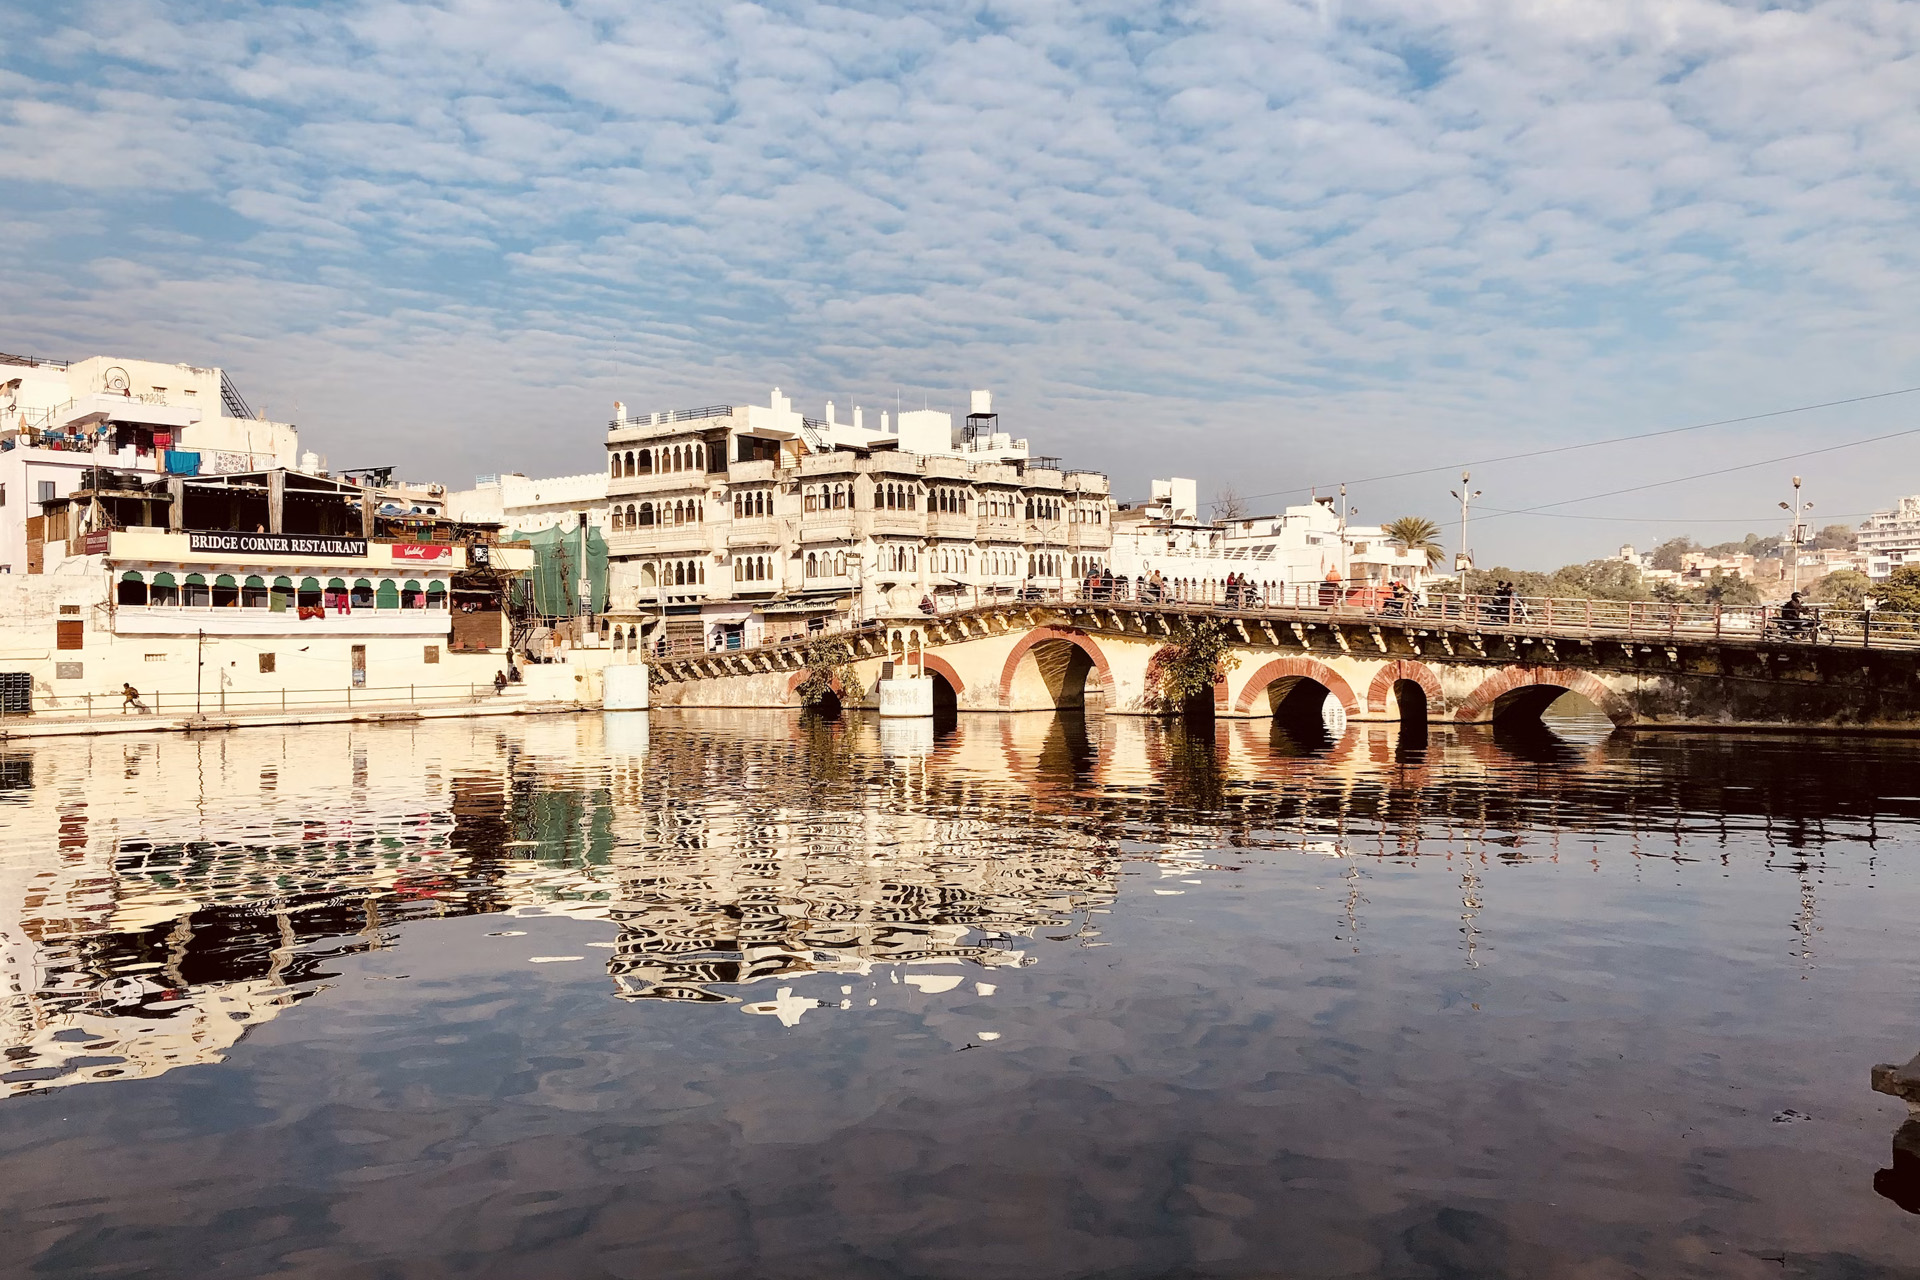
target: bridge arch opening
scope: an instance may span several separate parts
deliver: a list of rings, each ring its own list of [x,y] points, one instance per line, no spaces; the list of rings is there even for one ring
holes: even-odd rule
[[[933,713],[936,721],[949,720],[957,718],[958,704],[958,695],[954,686],[945,675],[935,670],[928,669],[927,675],[933,682]]]
[[[1402,724],[1425,723],[1429,717],[1429,701],[1426,689],[1417,681],[1409,679],[1399,679],[1392,684],[1390,693]]]
[[[1302,675],[1286,675],[1266,686],[1264,693],[1265,703],[1277,726],[1296,737],[1326,736],[1329,731],[1329,711],[1327,705],[1330,699],[1339,704],[1337,696],[1329,687],[1313,677]],[[1338,719],[1344,720],[1344,706]]]
[[[1107,662],[1093,642],[1079,632],[1063,628],[1043,627],[1023,638],[1008,657],[1002,673],[1000,693],[1001,705],[1013,709],[1044,709],[1085,711],[1091,692],[1096,698],[1109,682]]]

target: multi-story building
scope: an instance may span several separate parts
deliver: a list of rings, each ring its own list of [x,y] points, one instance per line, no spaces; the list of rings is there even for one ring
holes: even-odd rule
[[[1868,576],[1875,580],[1883,580],[1904,564],[1920,563],[1920,494],[1901,497],[1895,508],[1875,513],[1860,525],[1856,539],[1856,549],[1866,556]]]
[[[1112,540],[1108,479],[1102,472],[1065,469],[1057,459],[1031,455],[1027,442],[1000,430],[989,392],[974,392],[971,412],[957,431],[948,413],[927,409],[879,415],[876,429],[857,406],[843,423],[829,401],[822,419],[804,418],[776,387],[768,405],[722,406],[631,415],[618,403],[607,433],[611,626],[616,643],[663,636],[681,643],[735,645],[800,631],[813,621],[848,612],[861,618],[918,607],[1067,586],[1105,563]]]
[[[1199,517],[1196,484],[1189,478],[1154,480],[1152,501],[1114,513],[1110,562],[1115,573],[1137,586],[1158,576],[1164,592],[1181,599],[1225,600],[1230,575],[1250,584],[1268,603],[1311,604],[1361,593],[1377,593],[1397,581],[1417,590],[1430,578],[1425,554],[1391,541],[1380,527],[1347,524],[1332,496],[1285,508],[1283,514],[1207,521]]]
[[[107,468],[149,481],[164,475],[223,474],[299,466],[297,428],[255,415],[220,369],[102,356],[71,362],[0,355],[0,572],[38,572],[29,525],[45,503],[62,498],[83,485],[90,470]]]

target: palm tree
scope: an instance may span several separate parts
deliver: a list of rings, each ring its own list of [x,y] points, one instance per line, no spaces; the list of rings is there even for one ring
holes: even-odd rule
[[[1432,568],[1444,559],[1444,550],[1439,542],[1440,526],[1432,520],[1417,516],[1403,516],[1385,525],[1384,531],[1388,538],[1411,550],[1425,552],[1428,568]]]

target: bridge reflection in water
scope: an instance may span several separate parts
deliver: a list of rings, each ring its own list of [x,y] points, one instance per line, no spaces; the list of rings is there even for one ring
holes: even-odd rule
[[[1232,1000],[1283,989],[1332,1018],[1362,972],[1417,1004],[1392,1016],[1414,1021],[1485,999],[1501,950],[1550,956],[1534,1016],[1545,1034],[1577,1036],[1550,1001],[1613,1018],[1617,1001],[1656,1023],[1672,1013],[1655,952],[1726,979],[1727,1001],[1773,1032],[1774,1005],[1749,989],[1761,972],[1815,980],[1826,963],[1848,967],[1861,994],[1896,989],[1917,958],[1909,945],[1877,967],[1855,931],[1828,933],[1836,881],[1851,913],[1910,907],[1920,882],[1884,857],[1908,851],[1920,805],[1911,785],[1920,746],[1904,740],[1827,740],[1815,770],[1804,739],[1612,733],[1604,718],[1549,715],[1546,727],[1357,723],[1335,738],[1309,721],[1226,719],[1205,726],[1085,713],[947,717],[935,728],[755,711],[683,711],[550,719],[46,741],[0,759],[0,1037],[5,1091],[18,1097],[89,1083],[102,1095],[194,1064],[231,1063],[246,1037],[300,1004],[364,1003],[382,951],[409,956],[396,979],[431,961],[426,922],[484,916],[459,937],[591,971],[611,1013],[592,1014],[597,1036],[687,1007],[679,1035],[730,1038],[737,1011],[859,1039],[863,1020],[898,1029],[902,991],[990,1008],[1024,982],[1023,1024],[1044,1044],[1050,1013],[1099,998],[1107,968],[1133,972],[1125,1001],[1212,974],[1184,1043],[1244,1029]],[[1781,1034],[1801,1052],[1858,1060],[1853,1092],[1865,1093],[1865,1064],[1914,1047],[1863,1042],[1883,1029],[1872,1005],[1839,1000],[1862,1044],[1809,1048],[1804,1029]],[[1334,1076],[1369,1076],[1339,1045],[1293,1031],[1282,1058],[1343,1063]],[[1146,925],[1184,894],[1208,925],[1176,943]],[[1589,950],[1563,953],[1540,937],[1572,920]],[[1653,1038],[1644,1067],[1685,1042]],[[1312,932],[1259,931],[1264,914]]]

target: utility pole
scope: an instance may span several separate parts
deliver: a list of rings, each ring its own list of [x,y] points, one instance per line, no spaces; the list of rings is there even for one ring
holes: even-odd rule
[[[198,633],[196,656],[196,698],[195,715],[199,716],[201,712],[201,702],[202,674],[204,666],[204,629],[200,629]]]
[[[1803,521],[1804,514],[1811,511],[1813,504],[1809,501],[1802,503],[1801,498],[1802,477],[1795,475],[1792,479],[1793,503],[1781,502],[1779,506],[1790,513],[1790,521],[1787,532],[1788,552],[1790,563],[1790,592],[1798,592],[1798,548],[1806,540],[1806,527]]]
[[[1461,526],[1459,548],[1456,558],[1456,571],[1460,576],[1460,592],[1463,596],[1469,594],[1468,587],[1472,561],[1468,545],[1468,530],[1471,500],[1480,497],[1483,491],[1469,489],[1470,472],[1463,470],[1460,489],[1449,493],[1461,502]]]

